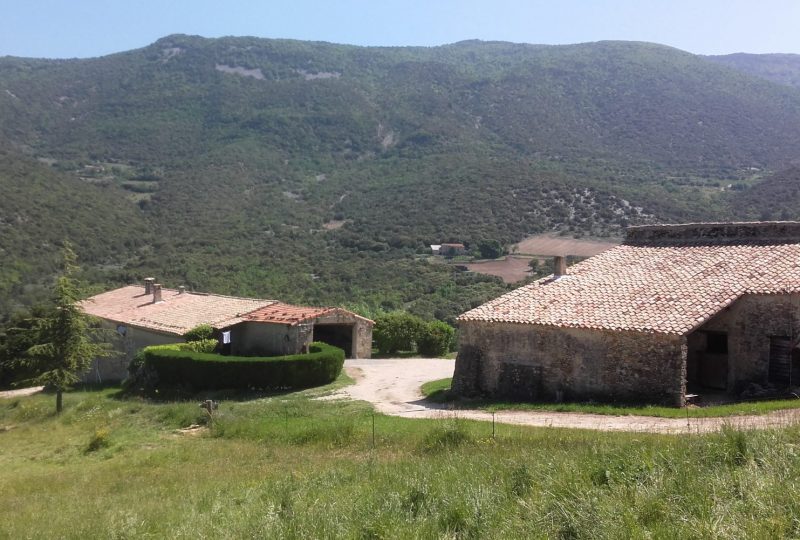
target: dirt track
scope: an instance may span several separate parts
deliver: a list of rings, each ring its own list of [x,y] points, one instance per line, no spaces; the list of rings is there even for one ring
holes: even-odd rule
[[[347,360],[345,366],[347,373],[356,380],[355,384],[342,390],[353,399],[368,401],[381,413],[410,418],[432,418],[455,417],[475,420],[492,421],[492,414],[484,411],[464,409],[453,410],[448,404],[438,404],[425,401],[420,391],[422,383],[453,376],[454,360],[430,359],[387,359],[383,360]],[[679,419],[641,416],[622,416],[534,411],[503,411],[495,413],[495,421],[500,423],[546,427],[556,427],[616,431],[664,433],[703,433],[717,431],[726,425],[741,429],[756,429],[791,425],[800,422],[800,409],[773,412],[766,415]]]
[[[42,386],[38,386],[36,387],[32,387],[15,390],[0,391],[0,399],[6,398],[10,398],[21,397],[31,395],[42,391],[45,388]]]

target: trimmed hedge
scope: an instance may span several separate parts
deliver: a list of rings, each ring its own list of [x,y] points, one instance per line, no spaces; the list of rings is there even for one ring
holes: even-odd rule
[[[145,369],[156,372],[159,386],[189,386],[194,390],[241,389],[253,388],[266,389],[299,389],[328,384],[338,377],[343,366],[345,355],[341,349],[322,343],[312,343],[308,354],[303,354],[273,357],[249,357],[227,356],[178,349],[180,344],[153,346],[142,349]]]

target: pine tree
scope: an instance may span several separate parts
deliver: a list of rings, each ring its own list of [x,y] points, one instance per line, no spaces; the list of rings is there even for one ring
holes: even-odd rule
[[[36,344],[29,348],[26,353],[25,363],[32,368],[36,376],[31,380],[38,384],[42,384],[56,392],[56,412],[60,413],[63,408],[63,392],[72,384],[79,381],[79,375],[89,369],[93,359],[109,355],[109,345],[101,342],[95,336],[99,334],[91,328],[90,318],[81,310],[78,304],[81,299],[79,283],[74,275],[78,268],[76,264],[76,256],[69,243],[65,243],[63,250],[63,270],[55,283],[53,294],[53,307],[46,316],[39,318],[31,331],[36,333]]]

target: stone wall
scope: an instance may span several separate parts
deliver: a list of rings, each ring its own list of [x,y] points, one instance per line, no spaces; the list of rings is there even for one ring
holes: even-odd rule
[[[795,242],[800,242],[800,222],[748,222],[746,223],[710,223],[667,225],[653,225],[629,227],[626,231],[625,244],[634,245],[709,245],[763,244]]]
[[[372,349],[372,337],[373,323],[366,319],[354,315],[344,310],[337,310],[323,316],[319,317],[315,320],[315,324],[353,324],[352,345],[351,358],[370,358]]]
[[[690,355],[703,353],[705,343],[704,332],[726,332],[728,336],[728,391],[735,393],[741,391],[749,382],[766,383],[769,365],[770,336],[783,336],[797,339],[800,334],[800,293],[791,295],[745,295],[710,320],[689,336]],[[693,363],[690,356],[690,368]]]
[[[656,402],[682,406],[685,393],[686,340],[682,337],[662,334],[566,328],[507,323],[494,323],[478,321],[463,321],[460,325],[459,349],[453,383],[453,391],[461,395],[485,395],[498,398],[550,401],[557,400],[577,401],[582,400]]]
[[[128,375],[127,368],[136,353],[141,349],[148,346],[175,343],[184,341],[182,337],[176,335],[163,333],[136,327],[123,325],[110,321],[103,320],[100,325],[106,332],[107,340],[112,344],[112,356],[93,360],[92,364],[89,370],[80,377],[83,382],[94,383],[124,380]]]
[[[310,326],[279,324],[273,324],[261,322],[243,322],[231,328],[231,354],[241,356],[278,356],[302,353],[303,348],[310,340],[311,330]]]

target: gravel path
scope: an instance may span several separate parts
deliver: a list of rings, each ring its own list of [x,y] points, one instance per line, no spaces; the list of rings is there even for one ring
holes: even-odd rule
[[[345,371],[356,380],[355,384],[342,390],[349,398],[371,402],[377,411],[389,415],[413,418],[435,418],[452,417],[488,421],[492,421],[492,413],[470,409],[453,409],[452,405],[426,402],[420,391],[422,383],[453,376],[455,360],[435,359],[371,359],[366,360],[346,360]],[[766,415],[679,419],[642,416],[620,416],[542,411],[502,411],[495,413],[494,420],[499,423],[546,427],[556,427],[616,431],[665,433],[703,433],[717,431],[726,425],[741,429],[752,429],[787,426],[800,423],[800,408],[773,412]]]
[[[32,387],[14,390],[0,391],[0,399],[7,398],[12,398],[26,396],[34,394],[40,392],[44,389],[44,386],[39,386],[35,387]]]

